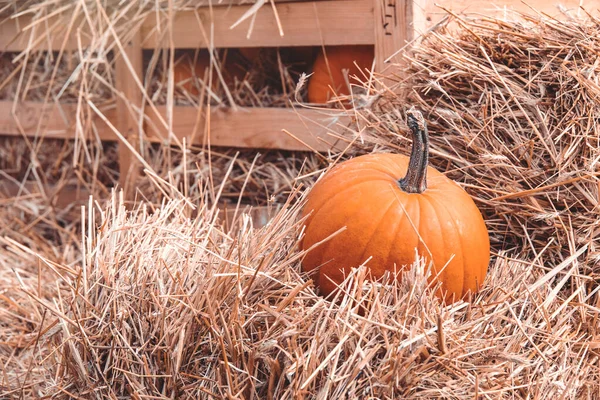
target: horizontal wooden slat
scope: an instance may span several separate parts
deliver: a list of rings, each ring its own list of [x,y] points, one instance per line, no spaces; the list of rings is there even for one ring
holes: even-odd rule
[[[335,118],[336,111],[324,112],[304,109],[270,108],[238,108],[238,110],[228,109],[212,109],[210,121],[210,139],[212,145],[245,148],[276,148],[290,150],[310,150],[327,151],[333,146],[341,150],[348,142],[337,140],[344,134],[347,118]],[[34,102],[19,103],[16,114],[25,135],[32,136],[36,134],[39,119],[44,118],[40,134],[47,138],[66,139],[75,139],[75,126],[76,104],[45,105]],[[205,120],[198,117],[198,108],[189,106],[175,106],[173,110],[173,132],[180,140],[186,137],[189,143],[201,144],[204,137]],[[0,101],[0,135],[22,136],[11,110],[14,103],[7,101]],[[147,139],[152,142],[162,142],[167,136],[166,131],[155,112],[148,108]],[[104,141],[118,141],[117,135],[97,116],[94,120],[100,139]],[[112,108],[102,111],[113,126],[117,126],[116,110]],[[166,122],[166,106],[158,106],[157,110]],[[284,129],[291,133],[284,133]]]
[[[257,11],[251,35],[248,39],[247,34],[250,23],[250,18],[231,30],[230,28],[250,7],[242,6],[227,8],[202,9],[177,13],[174,20],[173,40],[178,48],[193,48],[208,47],[200,28],[199,21],[202,22],[205,31],[209,36],[211,22],[214,22],[214,34],[212,39],[215,47],[257,47],[325,45],[362,44],[374,44],[373,0],[345,0],[343,1],[320,1],[277,4],[276,8],[284,34],[280,35],[277,21],[272,8],[265,5]],[[169,43],[166,34],[162,39],[156,33],[156,18],[148,18],[143,26],[143,48],[168,47]]]
[[[240,108],[236,111],[229,109],[219,109],[211,111],[210,126],[210,144],[217,146],[252,148],[274,148],[290,150],[310,150],[326,151],[334,147],[339,149],[347,145],[347,141],[339,141],[338,137],[343,134],[347,118],[338,119],[314,110],[277,108]],[[178,106],[173,109],[173,131],[176,137],[180,139],[187,136],[189,144],[192,132],[198,132],[194,141],[197,144],[202,143],[205,122],[198,118],[198,108],[186,106]],[[153,142],[158,137],[166,137],[166,129],[158,128],[163,126],[155,113],[149,110],[147,115],[150,121],[147,132]],[[157,109],[166,121],[166,107],[162,106]],[[285,128],[291,135],[284,132]]]
[[[429,26],[439,21],[447,14],[440,6],[456,13],[477,14],[492,17],[515,17],[510,13],[516,11],[523,12],[527,14],[534,14],[534,10],[547,14],[552,17],[559,19],[565,19],[565,15],[560,11],[559,6],[576,14],[579,7],[580,3],[592,14],[598,15],[598,2],[594,0],[559,0],[529,0],[525,1],[521,0],[508,0],[488,1],[466,0],[438,0],[434,1],[427,1],[425,5],[425,12],[427,16]]]
[[[66,17],[51,17],[34,25],[29,26],[32,22],[31,16],[22,16],[17,18],[4,20],[0,25],[0,52],[20,52],[28,48],[44,50],[52,50],[57,51],[63,46],[64,38],[68,31],[68,25],[70,14]],[[85,47],[89,45],[91,39],[90,35],[86,33],[86,26],[82,18],[79,21],[73,24],[73,28],[70,32],[67,40],[64,44],[65,50],[76,50],[78,46],[77,32],[80,35],[81,45]]]
[[[65,139],[75,139],[75,131],[74,127],[76,112],[76,104],[67,103],[53,104],[45,104],[38,102],[21,102],[15,108],[14,114],[13,109],[14,103],[10,101],[0,101],[0,135],[13,136],[20,136],[24,134],[28,136],[35,136],[38,128],[38,123],[42,118],[41,130],[38,134],[46,138]],[[94,120],[98,129],[99,136],[101,140],[115,140],[115,136],[100,119],[96,118]],[[104,110],[104,112],[108,119],[112,121],[116,121],[116,114],[115,109]]]
[[[277,20],[271,6],[267,4],[257,11],[251,37],[246,38],[251,17],[233,29],[229,28],[251,7],[246,5],[229,7],[200,8],[195,11],[183,11],[176,13],[173,29],[173,40],[178,48],[193,48],[208,47],[199,27],[199,20],[210,37],[211,22],[215,22],[213,39],[215,47],[250,47],[303,46],[327,44],[374,44],[373,0],[346,0],[326,1],[320,0],[308,2],[282,2],[276,5],[277,11],[284,34],[280,35]],[[31,17],[24,16],[0,23],[0,51],[18,52],[30,47],[31,28],[23,32],[23,28],[32,23]],[[35,48],[47,50],[60,50],[65,35],[69,16],[63,17],[53,17],[36,27],[32,42]],[[161,15],[161,32],[157,33],[156,14],[151,12],[142,26],[143,48],[168,47],[168,36],[161,37],[165,32],[166,15]],[[88,46],[92,39],[84,22],[76,22],[64,49],[71,50],[77,49],[76,31],[80,33],[82,46]],[[45,33],[50,26],[52,35]]]
[[[10,202],[6,201],[17,196],[20,200],[45,198],[51,204],[60,209],[64,209],[71,206],[79,206],[87,203],[89,198],[89,191],[84,188],[79,188],[73,185],[42,185],[42,187],[35,182],[27,181],[29,182],[19,183],[3,178],[0,182],[0,204],[6,205]],[[40,190],[43,189],[43,194]]]

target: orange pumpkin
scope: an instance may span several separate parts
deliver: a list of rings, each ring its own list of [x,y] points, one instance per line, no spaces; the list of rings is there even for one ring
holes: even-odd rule
[[[301,242],[301,248],[308,251],[302,263],[303,270],[311,275],[324,295],[332,294],[353,266],[357,267],[371,257],[366,265],[373,279],[381,278],[386,271],[394,272],[410,266],[415,261],[416,249],[419,255],[433,262],[432,278],[441,280],[441,290],[436,294],[450,302],[466,297],[469,292],[477,292],[485,278],[490,257],[489,235],[481,213],[469,195],[452,180],[428,165],[428,140],[426,124],[420,112],[412,109],[407,112],[407,120],[413,136],[413,145],[410,157],[394,154],[372,154],[358,157],[341,163],[324,175],[315,185],[309,194],[301,216],[307,217],[305,234]],[[344,227],[345,229],[327,241],[310,249]]]
[[[239,50],[240,54],[244,57],[246,61],[250,62],[252,64],[256,62],[259,59],[261,51],[261,48],[255,47],[248,47],[246,48],[239,48]]]
[[[195,60],[187,53],[178,60],[176,62],[174,66],[174,82],[176,87],[180,87],[184,89],[192,96],[199,96],[201,86],[197,84],[196,79],[208,79],[208,70],[211,65],[209,52],[200,52]],[[227,58],[222,68],[222,72],[225,83],[230,86],[234,83],[234,79],[242,80],[246,74],[239,62],[239,56],[234,53],[230,53]],[[220,84],[220,80],[217,74],[213,72],[212,81],[212,90],[216,91]]]
[[[344,70],[347,70],[348,80],[352,83],[351,77],[354,75],[362,79],[365,69],[371,69],[374,57],[374,50],[372,46],[364,45],[358,45],[354,46],[332,46],[326,48],[326,54],[320,51],[313,65],[313,72],[309,79],[308,86],[308,101],[311,103],[324,104],[334,97],[337,96],[349,95],[350,93],[346,80]]]

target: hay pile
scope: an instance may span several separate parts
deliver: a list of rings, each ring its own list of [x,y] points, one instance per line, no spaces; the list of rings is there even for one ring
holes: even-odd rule
[[[220,203],[240,203],[255,206],[262,206],[272,203],[284,203],[292,196],[299,198],[294,189],[300,183],[311,184],[315,178],[312,174],[327,166],[327,160],[322,157],[307,156],[307,152],[270,150],[265,152],[252,149],[235,149],[213,148],[209,150],[194,149],[184,155],[178,148],[167,151],[159,146],[152,146],[146,153],[154,170],[161,177],[170,177],[169,181],[173,186],[183,190],[186,179],[188,183],[185,193],[194,202],[204,201],[205,191],[200,182],[208,180],[216,187],[224,185],[219,198]],[[160,203],[162,194],[151,178],[145,177],[140,179],[138,186],[139,190],[149,200]],[[210,201],[217,200],[213,196]]]
[[[28,334],[16,335],[24,348],[18,359],[35,360],[19,369],[7,369],[3,381],[13,394],[74,396],[86,398],[143,397],[188,398],[361,398],[469,398],[523,397],[536,393],[541,397],[592,398],[598,389],[598,358],[593,346],[597,327],[591,317],[593,310],[558,294],[568,276],[574,276],[574,257],[549,272],[500,257],[492,267],[488,284],[472,306],[464,302],[444,309],[427,290],[425,268],[417,264],[400,284],[366,284],[362,268],[347,280],[347,295],[337,304],[327,302],[315,294],[311,283],[299,271],[297,203],[278,213],[268,226],[256,231],[246,226],[235,238],[224,233],[214,221],[215,216],[204,203],[197,218],[187,219],[185,201],[172,201],[154,212],[143,206],[129,213],[115,198],[103,209],[94,206],[85,220],[82,254],[72,269],[43,262],[39,267],[43,276],[58,269],[61,291],[38,292],[36,277],[15,284],[16,294],[27,293],[27,307],[9,307],[10,316],[18,321],[26,311],[37,327],[22,327]],[[11,242],[6,255],[23,260],[31,256]],[[41,383],[40,379],[50,369],[56,372],[55,378]],[[583,280],[577,279],[570,290],[583,291]]]
[[[411,73],[408,80],[380,91],[370,88],[360,98],[355,111],[357,140],[347,153],[330,155],[335,159],[376,151],[409,151],[402,109],[414,104],[425,111],[431,131],[432,162],[466,187],[485,213],[492,235],[495,255],[483,290],[469,303],[441,306],[427,286],[427,266],[418,261],[400,282],[366,283],[361,267],[345,283],[345,294],[334,304],[321,299],[300,269],[297,242],[302,232],[298,215],[304,194],[323,167],[322,157],[265,159],[265,163],[234,159],[231,154],[214,154],[226,161],[215,168],[204,153],[173,170],[171,161],[184,158],[169,150],[154,158],[157,174],[143,192],[163,194],[128,211],[115,195],[106,204],[89,202],[78,224],[60,225],[36,197],[4,200],[0,220],[13,221],[26,214],[28,219],[18,230],[3,228],[0,240],[0,392],[4,397],[109,398],[461,398],[600,398],[600,289],[597,263],[598,135],[600,23],[561,22],[524,16],[526,21],[462,20],[458,32],[440,29],[428,35],[409,58]],[[284,189],[264,191],[289,200],[268,225],[256,230],[248,217],[240,214],[240,230],[223,229],[214,206],[224,195],[234,203],[248,187],[255,197],[264,178]],[[392,93],[410,87],[408,103]],[[258,200],[268,205],[269,195]]]
[[[524,15],[516,22],[491,19],[458,20],[460,29],[453,34],[446,24],[428,35],[407,59],[410,70],[408,81],[399,81],[397,87],[410,90],[406,101],[386,91],[371,93],[374,106],[360,111],[358,125],[366,129],[351,154],[373,151],[406,151],[408,142],[403,126],[403,109],[411,105],[421,108],[429,123],[432,151],[431,162],[465,187],[482,209],[495,240],[494,248],[517,252],[528,258],[536,257],[540,265],[558,263],[580,248],[586,247],[583,272],[595,281],[599,279],[600,232],[596,227],[599,215],[600,137],[600,68],[598,64],[600,25],[597,20],[583,22],[566,22]]]

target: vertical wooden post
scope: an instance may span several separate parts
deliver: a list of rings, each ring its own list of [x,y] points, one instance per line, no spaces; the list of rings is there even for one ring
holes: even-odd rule
[[[143,82],[143,56],[141,44],[141,30],[134,34],[129,41],[123,43],[124,54],[120,55],[116,62],[116,89],[124,95],[125,99],[119,97],[117,105],[118,129],[134,148],[138,149],[140,134],[139,116],[131,105],[138,109],[142,106],[143,96],[132,74],[137,76],[140,82]],[[140,165],[135,156],[124,143],[119,143],[119,166],[120,172],[119,183],[127,199],[132,199],[135,194],[135,186],[140,173]],[[129,66],[125,58],[129,61]]]
[[[426,0],[374,0],[375,34],[375,60],[376,64],[375,68],[376,72],[384,72],[388,76],[393,73],[397,73],[401,75],[402,69],[399,57],[393,57],[386,65],[385,61],[394,54],[400,55],[402,49],[408,48],[417,35],[421,33],[424,26],[425,18],[424,13]],[[399,65],[391,66],[392,62]]]

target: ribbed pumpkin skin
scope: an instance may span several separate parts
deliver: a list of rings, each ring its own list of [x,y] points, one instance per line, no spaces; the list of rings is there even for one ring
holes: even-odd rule
[[[355,61],[361,69],[363,71],[372,67],[374,56],[374,51],[372,46],[364,45],[357,45],[355,46],[332,46],[326,48],[326,54],[330,69],[327,68],[326,58],[321,50],[317,56],[313,65],[313,73],[309,79],[308,86],[308,102],[318,104],[324,104],[334,97],[334,93],[330,90],[329,85],[333,88],[338,96],[346,95],[350,95],[347,85],[343,70],[347,68],[349,77],[355,75],[359,77],[363,76],[361,72],[355,65]]]
[[[445,266],[439,277],[446,299],[450,301],[462,298],[470,291],[477,292],[486,275],[490,256],[490,246],[488,232],[480,212],[469,195],[455,183],[433,168],[427,167],[427,189],[422,193],[408,194],[398,187],[397,180],[405,176],[409,160],[407,156],[392,154],[372,154],[354,158],[340,164],[327,173],[313,188],[309,194],[302,216],[312,213],[307,219],[305,234],[300,247],[306,250],[345,226],[346,230],[309,252],[302,263],[303,270],[309,272],[320,266],[320,270],[313,277],[322,294],[328,296],[337,287],[327,277],[339,284],[351,269],[360,265],[371,255],[371,260],[367,263],[373,278],[379,278],[387,271],[399,271],[406,266],[410,267],[415,259],[415,247],[421,255],[434,262],[434,275]]]

